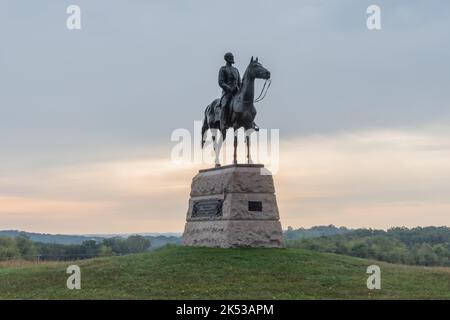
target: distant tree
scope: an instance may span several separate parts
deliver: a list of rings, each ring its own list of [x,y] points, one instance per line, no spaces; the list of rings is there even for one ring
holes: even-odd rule
[[[412,264],[430,266],[450,266],[450,228],[446,227],[420,227],[409,229],[405,227],[398,227],[387,230],[361,229],[352,230],[339,234],[323,235],[319,237],[312,236],[308,238],[303,238],[291,240],[286,236],[286,242],[289,247],[296,247],[310,250],[342,254],[396,263]],[[311,235],[319,231],[323,233],[324,230],[332,231],[333,226],[315,227],[301,232],[307,232]],[[287,233],[298,231],[288,229]]]
[[[0,237],[0,260],[15,259],[19,259],[21,255],[20,256],[20,251],[14,239],[13,238],[5,237]]]
[[[364,241],[359,241],[359,242],[352,245],[350,249],[350,255],[359,257],[363,258],[367,258],[369,255],[369,245]]]
[[[111,247],[106,246],[103,244],[99,246],[98,251],[98,256],[102,256],[100,257],[107,256],[112,256],[114,254],[111,248]]]
[[[102,243],[103,245],[108,247],[111,248],[112,252],[115,254],[126,254],[128,250],[127,247],[126,240],[120,237],[114,237],[112,238],[104,239]]]
[[[144,237],[140,235],[131,235],[133,236],[129,236],[127,240],[126,239],[128,249],[128,253],[136,253],[143,252],[149,249],[151,244],[149,240]]]
[[[22,235],[16,238],[15,239],[16,245],[20,253],[20,256],[25,259],[35,259],[37,255],[38,251],[34,243],[26,236]]]
[[[150,241],[144,237],[139,235],[132,235],[125,239],[120,237],[109,238],[104,240],[102,243],[105,246],[110,247],[113,253],[118,254],[126,254],[143,252],[149,249],[151,245]]]

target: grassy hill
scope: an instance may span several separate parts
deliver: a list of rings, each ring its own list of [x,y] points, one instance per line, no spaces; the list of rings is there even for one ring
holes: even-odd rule
[[[68,276],[65,272],[68,265],[73,263],[52,263],[15,265],[7,264],[0,264],[0,299],[186,299],[375,299],[385,298],[390,299],[450,298],[450,269],[401,266],[333,254],[319,253],[297,249],[222,249],[167,247],[148,253],[119,257],[93,259],[75,262],[81,267],[82,279],[82,290],[66,290],[66,280]],[[372,264],[380,265],[382,272],[382,289],[370,291],[366,286],[366,267]]]

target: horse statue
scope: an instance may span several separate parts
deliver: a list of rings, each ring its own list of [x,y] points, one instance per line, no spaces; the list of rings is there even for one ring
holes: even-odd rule
[[[265,84],[260,95],[255,101],[254,99],[255,89],[255,79],[263,79],[269,81],[271,74],[257,59],[252,58],[244,74],[241,87],[238,93],[234,96],[230,102],[229,109],[231,113],[229,127],[225,126],[220,120],[220,99],[216,99],[206,107],[202,130],[202,148],[204,147],[205,139],[205,133],[210,129],[213,133],[212,137],[215,154],[215,163],[216,167],[220,167],[219,156],[221,147],[226,138],[226,134],[228,127],[233,128],[234,136],[234,148],[233,163],[237,165],[237,146],[238,142],[236,132],[238,129],[243,127],[246,133],[247,157],[247,161],[249,164],[253,163],[250,154],[250,139],[249,130],[253,130],[253,124],[257,112],[253,102],[259,102],[265,87]],[[217,132],[221,133],[221,136],[217,137]]]

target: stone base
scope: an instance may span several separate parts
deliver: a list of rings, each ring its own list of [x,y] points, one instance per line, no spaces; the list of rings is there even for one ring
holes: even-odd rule
[[[269,247],[276,248],[283,247],[282,234],[282,229],[279,221],[257,220],[250,221],[244,220],[224,220],[220,221],[203,221],[187,222],[183,236],[183,245],[190,246],[219,247],[223,248],[244,247]]]
[[[193,179],[185,229],[183,236],[183,244],[189,246],[221,247],[225,248],[240,247],[283,247],[282,227],[279,221],[279,216],[272,175],[261,165],[231,165],[228,166],[200,171]]]

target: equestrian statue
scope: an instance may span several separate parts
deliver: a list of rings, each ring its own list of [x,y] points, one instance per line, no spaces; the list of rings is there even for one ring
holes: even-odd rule
[[[239,128],[244,128],[246,134],[247,156],[247,163],[252,164],[250,152],[250,137],[249,132],[260,130],[254,121],[257,112],[254,103],[262,100],[265,96],[270,85],[270,72],[264,68],[260,62],[252,57],[241,81],[239,70],[232,65],[235,63],[233,53],[226,53],[224,57],[226,64],[219,69],[218,83],[222,90],[222,95],[220,99],[216,99],[206,107],[202,129],[202,149],[204,145],[207,131],[211,129],[212,133],[213,144],[216,156],[215,163],[217,168],[220,166],[219,157],[220,150],[222,143],[226,138],[226,133],[229,128],[232,128],[234,133],[234,148],[233,163],[237,165],[237,144],[238,142],[236,132]],[[255,100],[255,79],[262,79],[266,80],[260,95]]]

